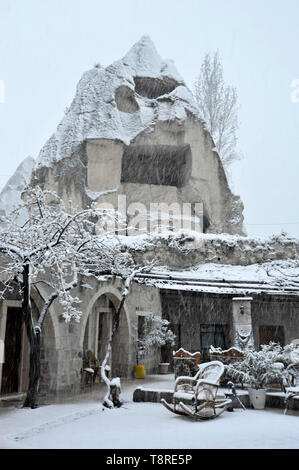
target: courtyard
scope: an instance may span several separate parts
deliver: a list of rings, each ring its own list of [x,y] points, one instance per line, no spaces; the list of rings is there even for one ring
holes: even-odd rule
[[[103,407],[101,401],[105,393],[104,386],[95,386],[76,398],[70,397],[58,403],[45,404],[34,410],[21,408],[21,403],[17,405],[8,402],[0,407],[1,426],[0,431],[0,448],[5,449],[299,449],[299,428],[298,423],[299,411],[289,410],[285,416],[282,408],[268,408],[261,410],[235,408],[233,412],[225,412],[215,420],[195,421],[186,417],[177,416],[169,412],[159,403],[142,402],[138,403],[133,402],[133,392],[137,386],[159,390],[172,389],[174,377],[171,373],[166,376],[149,376],[144,380],[131,380],[122,382],[122,391],[123,407],[110,410]]]

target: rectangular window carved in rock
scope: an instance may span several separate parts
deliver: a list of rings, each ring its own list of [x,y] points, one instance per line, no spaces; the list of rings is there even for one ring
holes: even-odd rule
[[[185,185],[189,179],[191,172],[191,151],[189,145],[181,146],[162,145],[146,146],[137,146],[133,145],[126,148],[123,154],[122,163],[121,182],[126,183],[130,183],[147,184],[172,186],[181,187]]]

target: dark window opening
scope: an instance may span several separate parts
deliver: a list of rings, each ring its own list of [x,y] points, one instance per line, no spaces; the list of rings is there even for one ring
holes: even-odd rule
[[[140,95],[152,99],[158,98],[160,96],[171,93],[179,84],[176,80],[168,77],[165,77],[162,79],[146,77],[134,77],[135,87],[135,91]]]
[[[285,345],[284,334],[284,330],[283,326],[277,325],[279,326],[271,325],[261,325],[259,328],[259,346],[263,345],[264,344],[269,344],[269,342],[273,342],[278,343],[283,347]]]
[[[143,340],[144,339],[145,327],[145,316],[141,315],[138,315],[138,338],[139,340]]]
[[[209,218],[205,215],[203,215],[203,233],[206,233],[207,229],[209,228],[210,224]]]
[[[101,313],[99,314],[98,325],[98,358],[101,357],[102,340],[103,326],[103,313]]]
[[[146,319],[144,315],[138,315],[137,318],[137,336],[138,340],[142,342],[145,338],[146,332],[145,333],[146,323]],[[137,347],[138,352],[136,357],[138,364],[138,360],[140,360],[144,353],[144,347],[143,345],[139,343]]]
[[[163,185],[182,187],[189,179],[191,172],[191,152],[189,144],[181,147],[164,145],[162,146],[130,146],[125,149],[122,160],[122,167],[121,182],[144,184]]]
[[[173,348],[176,350],[178,350],[181,346],[182,348],[181,337],[181,324],[176,324],[170,323],[169,326],[170,330],[175,334],[175,344]]]
[[[129,113],[133,113],[139,110],[139,106],[135,98],[133,90],[126,86],[121,86],[115,90],[115,99],[116,105],[119,110],[123,112]]]
[[[200,334],[201,346],[200,350],[201,354],[201,360],[209,360],[209,350],[211,345],[215,347],[219,347],[226,350],[226,341],[227,325],[215,324],[200,324]]]

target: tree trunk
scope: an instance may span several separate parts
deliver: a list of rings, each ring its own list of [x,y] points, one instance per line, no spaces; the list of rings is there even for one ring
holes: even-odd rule
[[[39,331],[33,335],[32,340],[30,344],[30,353],[29,384],[25,401],[22,407],[26,407],[37,408],[37,398],[39,386],[41,372],[40,359],[40,336]]]
[[[29,265],[27,263],[24,267],[23,278],[23,300],[22,304],[23,316],[26,328],[27,335],[30,347],[29,381],[27,393],[23,407],[37,408],[37,404],[36,404],[39,385],[41,368],[40,365],[40,328],[34,329],[33,324],[32,311],[30,299]]]
[[[111,351],[114,337],[118,329],[120,321],[120,314],[126,298],[126,295],[123,295],[121,300],[113,317],[112,326],[112,330],[111,335],[109,340],[105,357],[101,366],[101,375],[103,380],[107,386],[107,392],[103,401],[103,405],[109,408],[113,408],[114,406],[119,407],[121,406],[121,402],[119,398],[120,392],[120,385],[116,386],[106,375],[105,368],[110,356]]]

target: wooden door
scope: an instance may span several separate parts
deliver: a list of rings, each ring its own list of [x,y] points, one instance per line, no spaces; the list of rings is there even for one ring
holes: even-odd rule
[[[110,339],[112,330],[112,313],[105,313],[107,312],[101,313],[100,311],[99,318],[98,351],[98,359],[101,365],[106,355],[108,343]],[[112,348],[107,365],[112,369],[113,346]],[[111,377],[112,372],[105,374]]]
[[[227,326],[220,324],[200,324],[200,335],[201,345],[200,349],[201,355],[201,359],[205,361],[209,361],[209,350],[211,345],[215,347],[219,347],[222,349],[226,349],[226,336]]]
[[[282,326],[268,325],[263,325],[259,327],[259,345],[268,344],[271,342],[280,343],[281,346],[284,346],[284,331]]]
[[[19,367],[21,356],[22,323],[22,313],[21,308],[9,307],[7,311],[6,330],[5,336],[4,357],[4,362],[2,370],[2,378],[1,393],[9,393],[18,392],[19,386]]]

